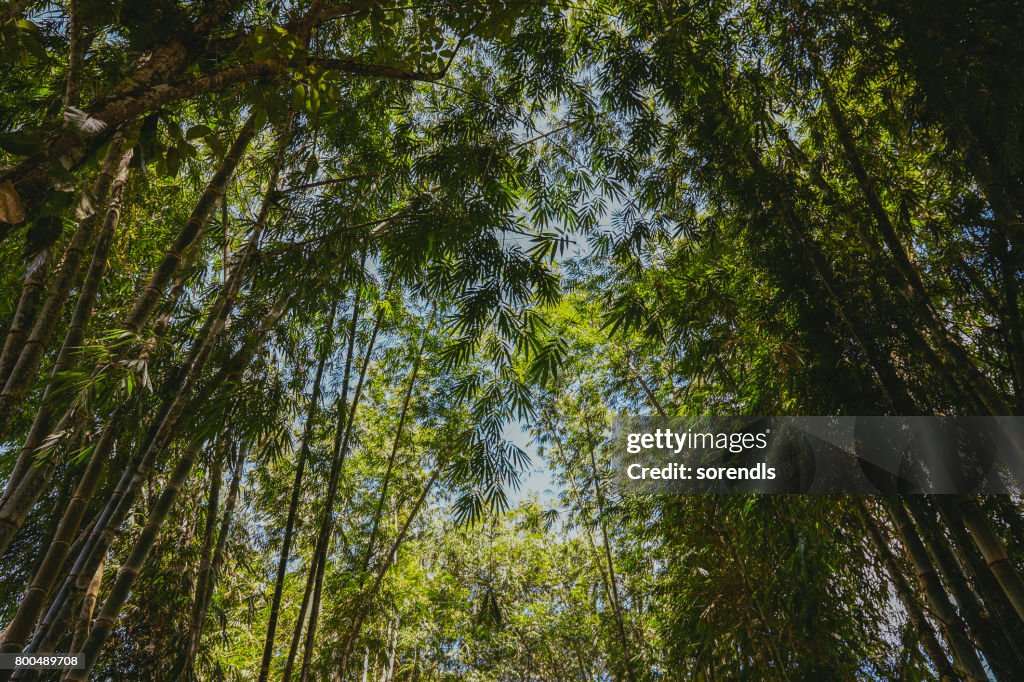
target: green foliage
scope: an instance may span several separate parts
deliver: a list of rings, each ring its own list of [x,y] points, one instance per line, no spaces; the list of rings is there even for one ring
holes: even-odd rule
[[[944,665],[912,610],[931,599],[883,520],[862,520],[849,500],[814,498],[629,498],[615,491],[608,434],[614,415],[989,414],[1024,410],[1024,332],[1021,325],[1021,21],[1012,3],[834,2],[466,2],[391,6],[375,2],[15,1],[0,14],[0,404],[0,474],[9,486],[0,505],[0,613],[6,625],[36,607],[20,649],[83,647],[100,679],[256,679],[281,678],[287,665],[303,679],[515,680],[928,679]],[[985,649],[988,629],[1016,642],[1021,628],[983,573],[991,558],[956,543],[957,524],[939,516],[983,616],[970,645]],[[1013,563],[1021,559],[1019,503],[987,500],[980,506]],[[552,499],[522,501],[521,475],[537,464],[551,473]],[[99,175],[118,164],[118,145],[133,153],[123,174]],[[530,449],[506,437],[521,424],[531,431]],[[81,611],[91,594],[112,619]],[[69,605],[47,634],[50,603]],[[37,608],[24,587],[45,582]],[[171,477],[196,454],[180,487]],[[861,532],[877,526],[882,547]]]

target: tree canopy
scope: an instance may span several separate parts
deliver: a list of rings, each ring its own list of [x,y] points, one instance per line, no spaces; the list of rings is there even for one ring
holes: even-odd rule
[[[609,431],[614,415],[1019,415],[1024,407],[1024,341],[1020,293],[1024,244],[1024,11],[1019,2],[735,0],[665,2],[505,0],[391,4],[368,0],[57,0],[11,0],[0,11],[0,350],[0,653],[80,653],[81,668],[0,670],[1,679],[280,680],[1016,680],[1024,677],[1024,513],[1018,496],[631,496],[616,490]],[[538,496],[520,492],[524,472],[541,465],[552,490]]]

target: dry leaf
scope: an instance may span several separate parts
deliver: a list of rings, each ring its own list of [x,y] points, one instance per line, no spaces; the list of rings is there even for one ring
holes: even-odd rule
[[[23,209],[21,205],[20,198],[11,181],[5,181],[0,186],[0,222],[12,224],[18,224],[24,221],[25,218]]]

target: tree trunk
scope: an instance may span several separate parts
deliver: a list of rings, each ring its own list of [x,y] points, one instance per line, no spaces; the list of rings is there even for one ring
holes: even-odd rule
[[[68,620],[74,599],[73,595],[85,591],[88,579],[95,571],[98,564],[103,558],[132,506],[134,498],[143,479],[138,469],[144,464],[136,462],[137,466],[128,465],[77,555],[75,563],[33,637],[27,652],[47,651],[62,623]],[[273,305],[257,331],[253,333],[236,353],[225,365],[225,369],[211,384],[215,387],[234,383],[248,364],[263,339],[284,312],[287,294]]]
[[[972,589],[946,538],[932,514],[932,510],[924,503],[924,498],[913,496],[906,499],[906,506],[919,530],[927,550],[956,603],[957,609],[962,615],[968,631],[999,679],[1021,679],[1024,675],[1021,662],[1013,658],[1013,643],[1000,636],[1004,633],[984,611],[978,596]]]
[[[344,426],[344,434],[333,454],[332,468],[320,528],[314,553],[319,567],[314,583],[309,624],[306,634],[300,682],[308,682],[313,649],[315,639],[323,581],[326,570],[326,562],[332,530],[334,525],[333,510],[336,494],[364,383],[384,314],[383,310],[377,315],[371,335],[366,347],[365,354],[352,401]],[[344,400],[338,401],[344,406]]]
[[[958,513],[974,542],[997,580],[1007,599],[1021,619],[1024,620],[1024,584],[1018,571],[1010,561],[1003,545],[980,509],[972,496],[956,496],[952,501],[952,512]]]
[[[3,432],[13,407],[21,400],[30,386],[44,352],[57,328],[69,293],[77,277],[86,249],[92,238],[95,225],[100,215],[104,214],[104,229],[108,221],[117,222],[120,214],[122,196],[132,152],[121,153],[121,142],[119,138],[114,144],[95,183],[92,191],[97,203],[91,214],[80,220],[66,248],[61,264],[35,320],[30,333],[24,342],[0,394],[0,432]],[[110,199],[105,212],[101,208],[109,195]],[[111,191],[116,182],[118,191]]]
[[[99,589],[102,579],[105,562],[101,560],[85,594],[74,631],[70,648],[70,652],[78,652],[88,636],[99,593]]]
[[[151,277],[123,325],[124,329],[137,334],[148,319],[181,263],[185,252],[193,243],[208,220],[247,148],[257,132],[255,115],[250,115],[243,125],[226,155],[220,167],[211,179],[189,218]],[[277,175],[280,171],[280,164],[276,164],[271,177],[271,192],[276,190]],[[264,221],[269,210],[269,200],[265,200],[262,210]]]
[[[142,459],[143,462],[152,462],[168,446],[174,430],[188,402],[192,387],[217,341],[236,300],[247,267],[254,257],[261,237],[267,223],[284,158],[291,121],[281,132],[277,156],[268,180],[268,186],[248,242],[219,294],[201,333],[197,351],[186,360],[184,376],[165,416],[161,419],[154,438]],[[85,666],[82,670],[71,671],[71,679],[85,679],[114,623],[140,570],[191,467],[196,452],[189,450],[183,456],[151,517],[153,521],[148,524],[137,542],[129,560],[121,570],[94,628],[84,648]],[[167,270],[164,285],[173,274],[180,259],[181,249],[177,249],[179,256],[173,268]],[[245,123],[251,134],[254,129],[253,116]],[[150,284],[161,279],[159,267]]]
[[[1018,660],[1024,660],[1024,650],[1021,645],[1024,640],[1024,625],[1012,607],[1005,598],[1001,587],[981,555],[948,496],[935,496],[933,499],[945,525],[949,532],[962,564],[967,567],[974,585],[988,611],[995,619],[1003,633],[1005,639],[1012,644],[1011,649]]]
[[[317,363],[310,399],[306,414],[289,504],[269,616],[258,682],[267,682],[270,666],[273,656],[273,648],[291,545],[302,488],[303,478],[313,432],[313,428],[318,409],[323,375],[330,347],[325,343]],[[327,339],[332,338],[334,333],[334,323],[337,310],[337,300],[331,308],[326,328]]]
[[[916,571],[922,590],[926,595],[932,610],[939,620],[957,665],[964,677],[972,682],[985,682],[988,678],[964,629],[963,623],[949,599],[929,558],[925,548],[899,498],[885,498],[885,505],[902,540],[907,553]]]
[[[199,646],[199,622],[203,609],[202,605],[210,575],[210,570],[216,537],[223,472],[223,461],[226,456],[226,450],[230,447],[227,441],[228,434],[226,429],[221,432],[221,441],[218,445],[214,463],[210,472],[210,480],[202,547],[200,551],[200,561],[196,579],[196,585],[184,649],[179,655],[171,679],[192,679],[194,658]]]

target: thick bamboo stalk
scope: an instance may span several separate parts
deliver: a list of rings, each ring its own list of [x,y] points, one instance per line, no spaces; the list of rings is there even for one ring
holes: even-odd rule
[[[217,171],[211,179],[187,221],[153,273],[123,324],[123,329],[137,334],[149,318],[189,249],[207,222],[246,150],[257,131],[255,115],[250,115],[243,125]],[[274,173],[280,173],[278,167]]]
[[[50,264],[49,251],[37,255],[37,263],[35,268],[26,274],[14,315],[5,337],[3,348],[0,352],[0,382],[5,383],[14,367],[21,349],[35,319],[36,309],[43,292]]]
[[[858,515],[870,541],[890,578],[898,598],[906,611],[911,624],[915,629],[927,654],[935,668],[942,682],[951,682],[958,677],[938,640],[935,632],[888,544],[883,537],[872,514],[867,508],[862,498],[854,498]]]
[[[999,679],[1019,679],[1024,676],[1024,670],[1020,667],[1022,662],[1014,658],[1012,642],[1001,636],[1003,632],[984,611],[981,601],[970,585],[947,540],[923,497],[915,496],[906,500],[906,506],[919,530],[927,550],[961,613],[969,634],[992,667]]]
[[[180,234],[175,247],[186,248],[209,217],[213,202],[219,195],[255,132],[254,118],[250,117],[233,145],[232,150],[208,185],[203,195]],[[0,552],[5,548],[26,517],[56,465],[56,461],[51,457],[45,466],[37,468],[28,467],[23,478],[18,484],[22,491],[16,500],[13,495],[0,509]],[[222,314],[231,307],[241,282],[237,280],[222,287],[214,307],[199,335],[200,340],[219,333],[224,322]],[[205,348],[204,344],[197,342],[171,382],[171,395],[178,395],[189,378],[195,376],[195,356]],[[45,419],[37,419],[18,458],[30,462],[45,432],[48,412]],[[151,429],[152,438],[147,439],[142,452],[149,452],[155,438],[162,433],[166,435],[171,427],[161,429],[171,410],[182,407],[183,401],[167,401]],[[141,326],[156,304],[155,298],[146,306],[139,306],[147,294],[143,292],[137,301],[132,315],[143,315],[135,321]],[[269,212],[270,200],[265,198],[253,235],[257,241]],[[154,274],[146,290],[151,293],[164,290],[157,282],[168,283]],[[246,263],[239,263],[241,273],[256,250],[254,246],[242,256]],[[66,412],[60,424],[69,423],[71,412]],[[180,410],[172,416],[171,426],[180,414]],[[139,474],[144,475],[149,467],[144,464]],[[280,165],[275,165],[272,175],[280,172]],[[131,328],[132,322],[130,317],[125,323],[126,328]],[[175,273],[176,268],[171,268],[167,274],[168,278]],[[189,240],[183,240],[182,235],[193,234]],[[200,209],[204,202],[211,204],[205,209]],[[166,264],[170,256],[166,256],[161,264]],[[169,259],[180,265],[180,260]],[[276,175],[271,179],[276,183]]]
[[[991,415],[1011,414],[1009,406],[988,378],[980,371],[972,358],[941,321],[921,278],[920,273],[910,260],[903,244],[893,225],[862,160],[835,94],[821,67],[820,60],[814,50],[806,50],[817,77],[823,99],[848,163],[873,217],[878,231],[889,252],[896,274],[892,278],[900,277],[903,281],[892,281],[893,288],[902,296],[926,330],[943,365],[939,370],[955,373],[960,378],[965,389],[971,391]]]
[[[282,677],[283,682],[290,682],[292,678],[294,667],[305,630],[305,626],[309,618],[309,610],[313,589],[319,570],[319,562],[311,560],[295,625],[293,629],[291,641]]]
[[[163,292],[182,260],[182,253],[190,247],[209,217],[215,204],[256,132],[255,117],[249,116],[216,173],[212,177],[192,213],[134,305],[132,312],[123,322],[123,328],[132,333],[138,333],[156,306]],[[41,472],[33,473],[29,467],[30,482],[35,492],[27,493],[14,509],[0,509],[0,552],[9,543],[10,539],[23,522],[31,506],[24,500],[34,500],[43,486],[39,480]],[[225,300],[232,299],[236,293],[224,286],[218,304],[223,306]],[[30,439],[34,436],[41,443],[45,437],[47,428],[33,428]],[[22,456],[31,457],[35,450],[28,442],[22,449]],[[269,201],[264,201],[263,217],[269,210]],[[68,422],[69,412],[59,422],[64,423]],[[218,316],[211,314],[209,321],[216,320]]]
[[[243,277],[256,252],[261,237],[268,221],[272,200],[283,164],[290,124],[281,132],[277,156],[268,180],[268,186],[254,226],[244,249],[227,280],[221,288],[198,343],[198,351],[186,363],[187,368],[169,409],[162,419],[142,461],[152,462],[165,450],[171,439],[175,428],[189,402],[192,387],[223,330],[241,287]],[[127,563],[122,568],[108,598],[84,647],[85,669],[72,671],[69,679],[84,679],[95,661],[103,642],[108,635],[149,552],[158,535],[164,519],[190,470],[196,452],[190,450],[185,453],[151,517],[153,521],[147,525]]]
[[[62,306],[68,289],[75,278],[86,247],[91,238],[94,226],[112,188],[115,176],[124,173],[131,156],[130,151],[125,154],[121,153],[122,137],[117,135],[93,184],[92,195],[95,200],[95,209],[80,219],[65,251],[63,262],[42,308],[36,315],[35,306],[42,294],[42,288],[49,266],[49,258],[27,278],[13,323],[8,332],[0,359],[0,383],[5,389],[13,378],[15,382],[12,387],[25,381],[24,377],[16,378],[19,371],[24,376],[29,362],[20,360],[28,350],[39,343],[46,330],[56,322],[52,319],[59,316],[58,306]],[[10,414],[11,399],[4,399],[0,393],[0,433],[2,433]]]
[[[100,584],[102,580],[105,561],[101,560],[83,598],[77,621],[75,626],[70,648],[70,652],[79,652],[86,639],[91,627],[94,611],[98,600]]]
[[[216,578],[220,575],[226,552],[227,541],[232,528],[246,459],[245,452],[240,449],[236,454],[236,459],[231,476],[227,497],[224,507],[211,562],[208,571],[196,626],[196,635],[197,645],[203,634],[206,618],[216,585]],[[193,660],[198,650],[198,645],[192,652]]]
[[[989,568],[996,578],[1006,597],[1020,618],[1024,621],[1024,581],[1014,565],[1010,562],[1004,546],[979,508],[976,500],[970,496],[957,496],[953,502],[955,510],[959,513],[971,537],[987,563]]]
[[[89,461],[61,519],[54,537],[48,545],[43,559],[22,599],[12,620],[4,632],[0,652],[8,653],[21,651],[30,634],[67,558],[72,542],[78,531],[83,520],[86,508],[100,481],[107,459],[120,428],[107,428],[94,447]],[[122,425],[125,416],[122,409],[113,419]],[[0,671],[0,682],[5,680],[10,671]]]
[[[85,682],[131,591],[133,585],[143,566],[190,471],[201,443],[196,441],[187,448],[178,462],[156,504],[149,515],[141,533],[125,563],[121,568],[82,648],[83,668],[69,670],[63,679],[73,682]]]
[[[996,577],[992,574],[951,501],[948,496],[935,496],[933,500],[949,533],[961,563],[966,569],[988,612],[993,615],[1006,640],[1011,643],[1011,649],[1018,660],[1024,660],[1024,624],[1006,599]]]
[[[49,651],[41,647],[54,640],[53,631],[69,618],[74,594],[83,592],[86,588],[88,578],[105,555],[129,512],[151,462],[137,462],[127,466],[77,556],[75,563],[29,644],[27,652]],[[256,352],[261,342],[284,313],[289,296],[285,294],[271,307],[271,311],[264,319],[260,326],[227,363],[220,374],[210,383],[214,387],[229,386],[235,382]],[[205,398],[201,397],[196,404],[202,404]]]
[[[92,239],[95,225],[102,213],[105,225],[109,220],[115,224],[119,219],[124,185],[132,152],[122,153],[119,137],[113,145],[92,190],[98,204],[92,213],[80,220],[65,250],[63,259],[36,317],[34,324],[0,393],[0,432],[2,432],[13,408],[25,394],[34,378],[44,351],[50,342],[59,322],[69,293],[78,275],[88,245]],[[105,211],[101,209],[109,194],[110,198]],[[111,191],[116,181],[119,185],[118,191]]]
[[[886,498],[885,505],[902,540],[908,556],[914,567],[923,591],[933,612],[939,620],[957,666],[965,679],[975,682],[985,682],[988,677],[966,632],[961,618],[950,601],[930,560],[923,544],[907,513],[898,498]]]

